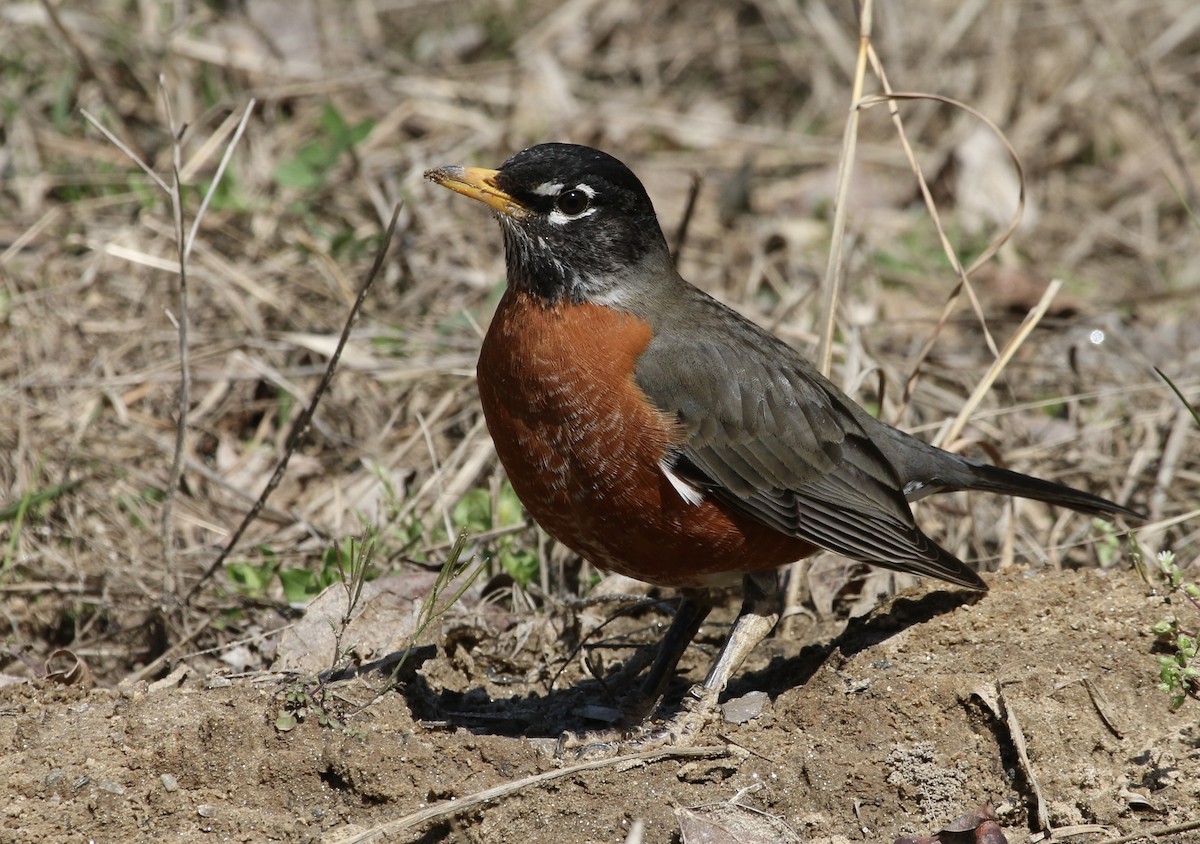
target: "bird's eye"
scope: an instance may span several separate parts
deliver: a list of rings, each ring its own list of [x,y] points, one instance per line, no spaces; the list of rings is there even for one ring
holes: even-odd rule
[[[591,196],[581,189],[573,189],[562,193],[557,197],[555,205],[557,210],[570,217],[577,217],[589,208]]]

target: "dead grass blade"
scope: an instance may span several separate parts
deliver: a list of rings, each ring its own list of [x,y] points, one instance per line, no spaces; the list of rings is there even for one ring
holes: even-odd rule
[[[982,307],[969,281],[970,275],[994,256],[1016,229],[1023,214],[1026,200],[1026,181],[1024,168],[1016,151],[1002,130],[992,121],[976,109],[951,98],[932,94],[908,92],[889,92],[867,97],[858,105],[865,108],[887,102],[901,141],[940,239],[944,253],[960,279],[948,296],[941,315],[919,352],[903,391],[898,412],[902,413],[910,400],[921,367],[954,309],[960,294],[965,290],[979,321],[990,350],[995,356],[999,353],[987,327]],[[930,100],[943,103],[964,111],[985,124],[1003,144],[1018,173],[1020,187],[1017,206],[1009,225],[964,269],[941,223],[939,214],[925,178],[908,141],[895,105],[896,100]],[[876,64],[877,70],[886,87],[886,78],[880,65]]]
[[[1129,844],[1149,838],[1158,838],[1190,831],[1200,829],[1200,820],[1193,820],[1179,824],[1161,827],[1105,840],[1098,844]]]
[[[1044,316],[1063,285],[1062,280],[1054,279],[1047,287],[1037,305],[1030,311],[1016,332],[1005,345],[963,405],[952,423],[939,437],[935,438],[934,445],[953,444],[958,439],[975,410],[1013,356]]]
[[[1195,422],[1198,427],[1200,427],[1200,410],[1188,400],[1180,389],[1171,378],[1168,377],[1162,370],[1155,366],[1154,371],[1167,385],[1176,396]]]
[[[859,21],[859,46],[851,98],[852,105],[849,113],[838,164],[834,219],[831,236],[831,248],[824,278],[821,312],[820,340],[817,355],[817,367],[822,374],[828,376],[832,367],[832,352],[837,306],[844,262],[844,242],[848,205],[849,186],[852,179],[861,110],[859,106],[862,96],[869,51],[873,8],[872,0],[863,0]]]

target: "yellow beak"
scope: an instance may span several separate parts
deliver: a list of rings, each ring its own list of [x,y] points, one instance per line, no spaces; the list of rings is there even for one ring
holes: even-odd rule
[[[510,195],[498,188],[495,184],[496,170],[481,168],[450,165],[433,169],[426,172],[425,177],[437,184],[486,204],[499,212],[512,217],[520,217],[527,214],[528,210]]]

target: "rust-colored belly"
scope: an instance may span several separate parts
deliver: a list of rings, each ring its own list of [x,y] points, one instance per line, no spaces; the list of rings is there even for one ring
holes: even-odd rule
[[[681,436],[673,421],[652,405],[633,380],[634,364],[651,339],[650,327],[628,313],[591,304],[547,306],[510,288],[502,299],[481,350],[477,376],[484,413],[499,456],[520,499],[547,532],[601,568],[660,585],[710,585],[741,572],[771,568],[810,554],[814,547],[726,509],[707,497],[695,506],[684,501],[658,466],[668,447]]]

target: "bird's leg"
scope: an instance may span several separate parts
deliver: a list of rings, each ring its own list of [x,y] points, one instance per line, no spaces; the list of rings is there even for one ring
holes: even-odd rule
[[[704,681],[691,689],[685,697],[681,711],[661,726],[645,725],[639,737],[626,732],[623,740],[615,742],[594,735],[575,755],[609,755],[624,747],[671,742],[685,744],[699,734],[721,694],[748,654],[773,628],[780,614],[781,596],[775,572],[745,575],[743,605],[726,642]],[[629,727],[636,727],[657,707],[681,657],[712,608],[712,598],[708,590],[685,590],[674,620],[662,642],[657,656],[640,689],[638,704],[627,712],[625,723]],[[559,742],[558,753],[579,747],[579,738],[565,733]]]
[[[726,642],[703,682],[692,687],[684,698],[684,709],[666,726],[674,737],[685,739],[696,734],[707,720],[719,697],[751,651],[770,633],[779,619],[781,608],[781,594],[775,571],[745,574],[743,604]]]
[[[707,589],[683,589],[681,602],[675,613],[673,621],[661,642],[654,662],[642,683],[636,703],[626,715],[626,723],[630,725],[639,724],[658,706],[673,675],[679,661],[713,607],[712,596]]]

